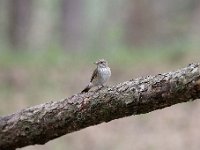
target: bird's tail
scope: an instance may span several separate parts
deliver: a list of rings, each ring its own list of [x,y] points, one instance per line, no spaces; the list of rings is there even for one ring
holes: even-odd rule
[[[87,85],[81,92],[82,93],[88,92],[92,87],[92,84],[91,83]]]

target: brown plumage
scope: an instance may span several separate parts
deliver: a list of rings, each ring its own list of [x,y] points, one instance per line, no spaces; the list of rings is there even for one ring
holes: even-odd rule
[[[104,83],[110,78],[111,74],[110,68],[108,66],[107,61],[106,61],[103,59],[100,60],[95,63],[97,66],[97,67],[94,71],[91,77],[90,83],[83,89],[81,93],[88,92],[92,87],[97,86],[101,86],[99,85],[103,86]]]

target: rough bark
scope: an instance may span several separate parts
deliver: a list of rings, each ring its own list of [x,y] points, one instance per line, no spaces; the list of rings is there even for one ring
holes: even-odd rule
[[[112,87],[107,87],[97,91],[93,91],[83,94],[77,94],[63,100],[55,102],[50,102],[29,108],[24,109],[11,115],[5,116],[0,118],[0,150],[8,150],[35,144],[43,144],[49,141],[65,134],[80,130],[81,129],[104,122],[108,122],[115,119],[132,115],[144,114],[154,110],[164,108],[175,104],[198,99],[200,96],[200,68],[199,64],[192,64],[187,67],[174,72],[167,73],[144,77],[124,82]]]

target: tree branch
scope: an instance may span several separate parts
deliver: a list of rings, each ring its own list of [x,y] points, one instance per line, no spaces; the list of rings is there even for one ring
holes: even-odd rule
[[[39,144],[43,144],[49,141],[65,134],[80,130],[81,129],[104,122],[108,122],[115,119],[132,115],[147,113],[154,110],[170,106],[175,104],[198,99],[200,96],[200,68],[199,64],[192,64],[187,67],[174,72],[165,73],[154,76],[142,77],[137,79],[124,82],[112,87],[103,88],[103,89],[82,94],[77,94],[67,99],[55,102],[50,102],[36,106],[24,109],[11,115],[5,116],[0,118],[0,149],[3,150],[15,149],[29,145]]]

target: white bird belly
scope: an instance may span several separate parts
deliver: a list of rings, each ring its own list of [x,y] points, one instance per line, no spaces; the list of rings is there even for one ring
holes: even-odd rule
[[[111,71],[109,67],[105,68],[103,68],[99,69],[99,78],[100,84],[105,84],[103,83],[107,82],[111,75]]]

